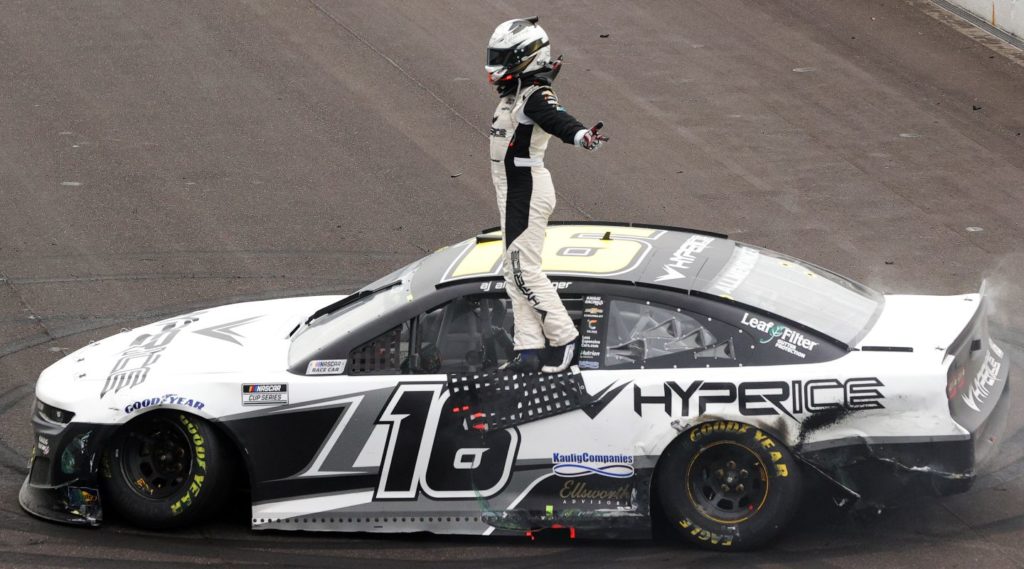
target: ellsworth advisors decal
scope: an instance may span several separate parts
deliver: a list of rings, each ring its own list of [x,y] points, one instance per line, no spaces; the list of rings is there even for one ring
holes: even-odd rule
[[[316,360],[310,361],[307,367],[306,375],[338,375],[343,374],[346,366],[347,360],[343,359],[336,359],[332,360]]]
[[[277,404],[288,404],[288,397],[287,384],[242,384],[242,405]]]

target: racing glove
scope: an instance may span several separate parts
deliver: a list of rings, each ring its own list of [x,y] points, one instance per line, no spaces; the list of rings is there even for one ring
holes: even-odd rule
[[[596,150],[605,142],[610,139],[597,131],[603,127],[603,122],[598,122],[595,126],[590,129],[583,129],[578,131],[574,138],[575,145],[590,151]]]

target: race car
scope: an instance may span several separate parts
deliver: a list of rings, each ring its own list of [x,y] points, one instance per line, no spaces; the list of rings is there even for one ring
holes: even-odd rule
[[[20,491],[21,507],[39,517],[72,524],[99,525],[105,508],[144,528],[167,528],[197,523],[238,489],[249,490],[252,529],[522,535],[552,528],[588,536],[644,537],[657,526],[670,528],[684,541],[719,550],[753,548],[774,540],[793,515],[806,488],[828,493],[839,502],[875,505],[907,491],[947,494],[966,490],[1000,437],[1008,405],[1009,359],[988,334],[984,292],[953,296],[885,295],[821,267],[714,233],[651,224],[553,223],[547,230],[543,266],[580,330],[579,363],[561,374],[515,373],[500,368],[513,356],[511,307],[503,286],[501,231],[494,228],[414,262],[347,296],[315,296],[242,303],[191,312],[93,342],[44,369],[37,383],[31,470]]]

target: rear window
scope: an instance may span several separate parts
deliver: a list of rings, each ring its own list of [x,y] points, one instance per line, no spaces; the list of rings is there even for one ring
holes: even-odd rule
[[[872,289],[809,263],[768,250],[736,243],[735,250],[721,271],[703,287],[703,292],[730,299],[786,318],[848,344],[852,344],[862,336],[880,309],[884,296]]]

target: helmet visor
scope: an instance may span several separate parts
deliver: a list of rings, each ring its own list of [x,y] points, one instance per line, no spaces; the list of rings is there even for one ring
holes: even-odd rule
[[[499,66],[506,67],[508,63],[510,63],[514,54],[514,48],[497,49],[493,48],[487,48],[487,65],[492,66]]]

